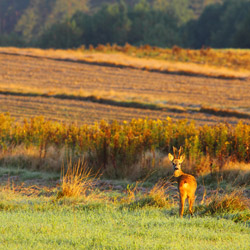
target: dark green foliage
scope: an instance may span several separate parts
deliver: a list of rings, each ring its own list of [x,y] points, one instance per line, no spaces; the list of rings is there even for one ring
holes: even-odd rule
[[[130,27],[130,21],[127,15],[127,8],[124,2],[120,1],[121,2],[111,5],[104,5],[97,13],[92,16],[92,39],[91,44],[95,45],[99,44],[112,43],[124,44],[127,40],[127,33]]]
[[[164,47],[166,46],[171,47],[175,44],[179,44],[179,29],[177,25],[177,19],[173,15],[166,13],[162,11],[157,11],[153,10],[147,11],[135,11],[130,14],[131,20],[133,20],[130,31],[129,30],[128,41],[129,43],[138,45],[143,44],[150,44],[154,46],[159,46]]]
[[[32,0],[34,1],[26,0],[0,0],[0,34],[9,34],[12,32],[14,32],[20,36],[25,40],[27,45],[33,45],[39,36],[46,30],[56,23],[62,23],[66,20],[72,17],[72,16],[77,10],[82,11],[87,11],[87,0],[69,0],[71,1],[63,0]],[[18,43],[15,45],[19,45]]]
[[[31,42],[32,39],[34,35],[35,34],[40,35],[44,28],[44,26],[40,24],[44,24],[49,15],[49,10],[53,8],[53,3],[54,5],[55,0],[49,1],[51,0],[44,0],[46,1],[39,0],[35,0],[30,2],[30,4],[18,21],[15,27],[15,31],[17,31],[26,41],[27,42]]]
[[[250,0],[198,0],[194,1],[188,0],[132,0],[128,1],[120,0],[98,0],[94,1],[80,0],[11,0],[0,0],[0,46],[36,46],[46,48],[64,48],[104,44],[114,44],[123,45],[127,43],[138,45],[149,44],[153,46],[168,47],[179,46],[192,48],[211,47],[220,48],[231,47],[250,48],[249,26],[250,20],[249,16],[250,10]]]
[[[3,34],[8,34],[13,32],[18,21],[24,12],[27,7],[28,9],[29,3],[30,5],[30,0],[0,0],[0,35]]]
[[[71,21],[66,21],[62,23],[57,23],[53,25],[47,30],[43,34],[39,39],[37,42],[38,46],[44,48],[70,48],[81,45],[81,42],[82,30],[77,27],[74,21],[70,22]]]
[[[0,45],[3,46],[16,46],[21,47],[25,46],[25,42],[22,37],[21,38],[18,34],[14,33],[10,33],[12,34],[6,34],[0,35]]]
[[[219,4],[208,6],[204,11],[198,20],[189,22],[186,28],[186,34],[189,34],[186,38],[186,46],[196,48],[200,48],[203,46],[208,46],[217,48],[230,47],[238,47],[249,48],[249,24],[250,2],[249,0],[241,0],[237,1],[231,0],[225,0],[223,4]]]
[[[41,43],[37,43],[38,46],[47,47],[56,47],[60,48],[73,47],[77,47],[82,44],[87,45],[94,45],[110,43],[116,43],[122,45],[128,42],[132,44],[150,44],[158,46],[172,46],[180,42],[179,35],[179,28],[178,23],[182,23],[183,13],[177,13],[177,9],[176,6],[172,6],[169,11],[151,9],[146,1],[141,1],[133,8],[128,9],[128,8],[124,1],[119,1],[119,3],[104,5],[98,11],[91,15],[80,11],[76,12],[71,19],[65,22],[61,22],[44,31],[42,36],[38,40],[42,40]],[[72,27],[71,23],[76,24]]]
[[[188,46],[196,48],[200,48],[202,46],[209,46],[211,43],[211,38],[213,34],[213,32],[217,30],[218,28],[218,24],[220,17],[220,5],[218,4],[216,5],[212,5],[206,8],[199,19],[197,20],[193,20],[188,23],[186,28],[184,30],[188,37],[186,38],[185,39],[184,43]]]
[[[237,30],[235,35],[232,39],[233,47],[248,48],[250,48],[250,15],[247,15],[244,20],[237,26]]]
[[[233,47],[233,41],[239,25],[249,16],[250,12],[250,1],[248,0],[240,0],[236,1],[232,0],[228,0],[224,2],[224,3],[221,7],[220,19],[218,24],[216,25],[219,26],[212,36],[211,39],[211,46],[218,48],[223,47]]]

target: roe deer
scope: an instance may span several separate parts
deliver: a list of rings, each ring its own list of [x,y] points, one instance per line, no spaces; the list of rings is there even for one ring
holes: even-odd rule
[[[189,206],[189,211],[192,216],[193,214],[192,207],[195,200],[195,194],[197,186],[197,183],[195,177],[191,175],[183,173],[181,169],[181,164],[184,160],[185,159],[185,155],[183,154],[181,155],[182,148],[179,149],[178,153],[179,153],[177,158],[175,154],[177,150],[174,146],[173,148],[174,156],[170,153],[168,155],[169,160],[172,162],[173,166],[174,174],[172,175],[177,178],[178,184],[178,188],[180,200],[180,203],[179,214],[181,218],[183,217],[184,207],[185,202],[186,198],[188,198]]]

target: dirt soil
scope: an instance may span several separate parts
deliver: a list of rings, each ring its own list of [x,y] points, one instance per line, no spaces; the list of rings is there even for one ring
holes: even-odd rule
[[[232,117],[222,117],[206,114],[202,114],[194,112],[185,112],[181,113],[171,112],[167,110],[156,111],[145,109],[118,107],[78,100],[61,100],[45,97],[38,97],[18,96],[1,93],[7,91],[21,91],[32,93],[36,92],[43,93],[76,93],[99,96],[112,99],[118,96],[124,99],[133,101],[135,98],[152,103],[162,103],[167,104],[173,107],[195,107],[208,106],[214,108],[230,109],[250,114],[250,80],[230,80],[196,76],[189,76],[151,72],[139,69],[124,68],[107,66],[103,66],[75,61],[65,61],[33,56],[0,54],[0,106],[0,112],[8,112],[13,116],[19,118],[42,115],[49,119],[68,122],[89,123],[93,123],[102,119],[110,121],[114,119],[121,121],[147,117],[155,119],[163,119],[168,116],[178,119],[187,119],[194,120],[199,124],[211,124],[222,122],[237,123],[239,119]],[[250,123],[249,119],[245,119],[245,123]]]

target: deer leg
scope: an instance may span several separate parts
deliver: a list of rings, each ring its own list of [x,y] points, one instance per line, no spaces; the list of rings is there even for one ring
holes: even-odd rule
[[[186,196],[185,195],[181,195],[180,193],[180,203],[179,214],[182,219],[184,211],[184,206],[186,198]]]
[[[189,207],[189,211],[191,215],[192,216],[193,216],[193,212],[192,209],[195,198],[194,196],[192,197],[188,197]]]

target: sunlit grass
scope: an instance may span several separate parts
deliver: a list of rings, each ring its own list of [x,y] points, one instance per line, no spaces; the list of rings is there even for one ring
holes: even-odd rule
[[[15,207],[5,205],[5,210],[1,204],[0,221],[1,219],[0,231],[1,249],[44,249],[144,249],[212,249],[246,249],[249,245],[249,237],[250,229],[246,225],[229,220],[210,217],[200,217],[180,219],[169,210],[165,209],[147,208],[137,210],[118,209],[114,206],[100,205],[70,205],[63,205],[44,202],[40,200],[35,200],[29,199],[26,205],[22,205],[22,201]],[[178,238],[181,234],[181,240]]]
[[[223,78],[244,78],[249,77],[249,52],[248,50],[221,50],[205,49],[197,50],[183,49],[175,46],[171,49],[165,49],[152,47],[148,45],[137,47],[126,45],[122,47],[116,45],[112,46],[105,46],[101,45],[89,51],[80,49],[76,50],[58,50],[26,49],[10,48],[1,50],[7,52],[18,53],[22,52],[28,55],[34,55],[42,57],[65,59],[69,59],[97,63],[105,63],[118,66],[124,66],[148,70],[155,70],[162,72],[178,73],[192,75],[200,75]]]
[[[207,202],[207,211],[211,212],[212,214],[224,212],[241,211],[245,210],[250,209],[250,204],[249,199],[246,198],[243,193],[243,190],[239,189],[237,189],[229,193],[217,192],[210,197],[209,198],[206,202]],[[249,216],[248,220],[249,218],[250,220],[250,214]]]
[[[86,192],[91,189],[93,189],[97,178],[97,174],[93,175],[91,169],[86,167],[86,163],[80,161],[80,160],[76,163],[72,163],[71,159],[66,166],[67,168],[66,173],[64,173],[65,171],[63,167],[62,172],[62,181],[61,190],[58,195],[58,199],[64,196],[69,197],[78,197],[81,195],[86,196]]]

